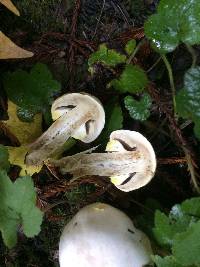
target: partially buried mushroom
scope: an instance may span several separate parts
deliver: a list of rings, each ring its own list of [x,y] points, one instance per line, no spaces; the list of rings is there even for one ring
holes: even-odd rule
[[[98,99],[94,97],[87,94],[81,93],[72,93],[70,94],[66,94],[56,99],[52,105],[51,111],[52,115],[52,119],[55,121],[42,136],[37,139],[30,147],[29,153],[26,158],[26,164],[31,165],[37,165],[41,164],[44,160],[56,154],[56,153],[65,143],[69,137],[75,138],[87,143],[94,141],[98,136],[101,132],[104,126],[105,120],[105,115],[103,107]]]
[[[133,223],[128,216],[119,210],[109,205],[101,203],[95,203],[85,207],[78,212],[66,226],[64,229],[60,239],[59,250],[59,259],[60,267],[138,267],[142,267],[151,262],[150,257],[152,253],[150,242],[147,236],[142,232],[134,227]]]
[[[141,134],[135,131],[123,130],[116,130],[110,136],[110,140],[106,148],[107,153],[92,153],[90,154],[81,152],[72,156],[68,156],[58,160],[49,159],[45,164],[58,167],[61,173],[64,174],[68,173],[72,174],[74,179],[90,175],[106,176],[110,178],[112,183],[119,189],[126,192],[134,190],[144,186],[151,180],[155,173],[156,167],[156,158],[154,150],[149,141]]]

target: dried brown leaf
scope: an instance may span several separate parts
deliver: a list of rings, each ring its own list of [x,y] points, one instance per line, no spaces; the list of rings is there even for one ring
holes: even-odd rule
[[[2,4],[9,9],[9,10],[15,14],[15,15],[20,16],[20,14],[18,10],[13,4],[11,1],[12,0],[0,0],[1,5]]]
[[[0,59],[6,59],[21,58],[25,58],[32,57],[33,55],[33,53],[23,49],[18,46],[14,43],[6,36],[0,31]],[[3,0],[0,0],[1,1]]]

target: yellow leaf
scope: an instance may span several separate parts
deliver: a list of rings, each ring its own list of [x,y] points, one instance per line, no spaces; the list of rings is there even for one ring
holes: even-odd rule
[[[20,16],[20,14],[17,8],[15,7],[11,1],[12,0],[0,0],[1,5],[2,4],[15,14],[18,16]]]
[[[8,112],[9,120],[5,121],[2,121],[2,123],[6,129],[7,129],[19,140],[20,144],[29,144],[36,140],[42,133],[42,115],[40,114],[35,114],[33,122],[26,122],[20,121],[17,115],[17,107],[14,103],[9,100],[8,101]]]
[[[34,175],[32,174],[37,173],[41,170],[42,166],[27,166],[25,163],[25,157],[28,151],[28,146],[24,145],[23,145],[19,147],[15,147],[7,146],[7,147],[9,154],[9,162],[14,165],[17,165],[21,167],[20,176],[29,175]]]
[[[42,166],[27,166],[25,163],[25,157],[29,149],[28,144],[32,143],[36,139],[42,134],[42,115],[37,113],[34,117],[34,121],[29,123],[20,121],[18,117],[17,116],[17,107],[14,103],[9,100],[8,101],[8,112],[9,120],[5,121],[1,121],[1,127],[5,130],[9,132],[16,137],[19,141],[21,145],[20,147],[13,147],[9,146],[7,147],[9,152],[9,160],[11,164],[20,166],[21,170],[20,175],[22,176],[27,174],[31,175],[41,170]]]
[[[0,59],[7,59],[22,58],[26,58],[31,57],[34,55],[33,53],[23,49],[18,46],[14,43],[5,35],[0,31]]]

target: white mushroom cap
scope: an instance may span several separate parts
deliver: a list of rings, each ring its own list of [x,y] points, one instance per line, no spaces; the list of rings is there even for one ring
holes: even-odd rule
[[[69,137],[73,137],[87,143],[94,141],[98,136],[101,132],[104,126],[105,122],[105,115],[103,107],[99,101],[94,97],[86,94],[76,93],[71,93],[62,96],[55,100],[52,106],[51,113],[52,111],[52,116],[55,121],[42,136],[41,136],[30,146],[30,150],[26,158],[26,163],[29,165],[36,165],[40,164],[45,160],[50,157],[56,154],[59,150],[65,143]]]
[[[125,175],[117,175],[110,177],[113,184],[119,189],[126,192],[134,190],[142,187],[149,183],[153,177],[155,173],[156,167],[156,158],[154,150],[150,142],[141,134],[139,132],[127,130],[118,130],[111,133],[109,143],[107,144],[106,151],[116,152],[131,151],[138,151],[140,155],[138,159],[137,166],[141,166],[136,171],[131,174]]]
[[[105,122],[105,114],[104,109],[102,105],[99,100],[95,97],[85,93],[69,93],[71,94],[66,94],[58,98],[53,102],[51,110],[53,120],[56,120],[64,114],[69,112],[80,105],[82,107],[78,111],[76,115],[78,116],[86,114],[88,111],[88,107],[90,110],[90,118],[71,134],[73,138],[81,140],[82,142],[89,143],[93,141],[98,137],[102,130],[104,126]]]
[[[142,267],[150,262],[150,256],[152,253],[150,242],[146,235],[139,230],[135,228],[131,220],[121,211],[109,205],[101,203],[95,203],[85,207],[78,212],[74,217],[66,226],[61,236],[59,247],[59,257],[60,267]]]

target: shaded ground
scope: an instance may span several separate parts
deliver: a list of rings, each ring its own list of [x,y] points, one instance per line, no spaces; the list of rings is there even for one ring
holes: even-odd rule
[[[168,86],[168,80],[164,65],[160,63],[148,73],[151,80],[156,82],[157,88],[153,84],[148,88],[154,102],[150,119],[143,124],[133,121],[124,110],[124,128],[137,130],[145,133],[151,141],[156,151],[158,159],[158,168],[156,176],[150,184],[144,188],[128,194],[120,192],[110,185],[106,179],[90,177],[86,180],[69,185],[66,179],[57,180],[45,169],[38,175],[34,175],[34,181],[38,191],[38,205],[46,211],[41,233],[35,239],[27,239],[19,232],[19,239],[18,246],[12,250],[8,250],[0,242],[0,266],[30,266],[35,267],[58,266],[57,260],[58,242],[63,225],[83,206],[98,200],[103,201],[121,209],[131,216],[136,224],[144,228],[145,220],[136,219],[139,214],[146,214],[145,202],[150,198],[155,200],[166,209],[188,197],[194,194],[181,148],[182,143],[185,139],[190,149],[192,157],[199,151],[194,151],[193,147],[195,140],[192,133],[192,125],[181,133],[170,114],[170,92]],[[54,0],[38,1],[15,0],[15,3],[21,11],[21,18],[16,18],[2,7],[0,9],[0,21],[1,29],[5,32],[20,45],[34,51],[35,55],[33,59],[29,60],[14,61],[1,63],[0,68],[0,73],[18,68],[29,69],[32,64],[39,61],[48,64],[56,79],[62,83],[62,93],[73,91],[86,91],[98,97],[105,106],[109,104],[109,100],[115,93],[106,89],[107,82],[112,78],[112,74],[105,70],[100,68],[95,77],[91,78],[87,70],[87,60],[89,55],[98,48],[99,43],[104,42],[120,51],[126,42],[134,37],[138,41],[143,38],[143,32],[142,25],[147,16],[154,12],[158,1],[144,0],[127,1],[107,0],[58,1]],[[182,73],[191,65],[191,59],[183,47],[176,51],[171,58],[176,75],[175,80],[178,89],[182,84]],[[136,62],[147,71],[158,58],[146,43],[137,55]],[[4,111],[5,95],[1,89],[1,114],[2,118],[6,116]],[[67,153],[83,150],[87,147],[82,144],[77,143],[73,150]],[[9,142],[2,133],[1,138],[3,143]],[[152,210],[156,202],[149,202]]]

